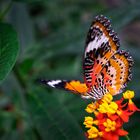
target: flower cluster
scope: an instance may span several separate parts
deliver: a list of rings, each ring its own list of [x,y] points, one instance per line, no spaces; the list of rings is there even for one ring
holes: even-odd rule
[[[89,139],[108,140],[118,140],[120,136],[124,136],[128,134],[128,132],[122,129],[123,124],[129,121],[129,117],[136,111],[140,111],[136,106],[132,100],[132,99],[134,96],[134,92],[132,91],[125,91],[127,92],[123,93],[123,97],[121,99],[114,101],[112,95],[108,93],[100,100],[90,104],[89,103],[85,111],[89,113],[93,116],[89,116],[85,117],[84,124],[87,129],[88,127],[86,134],[88,138]]]

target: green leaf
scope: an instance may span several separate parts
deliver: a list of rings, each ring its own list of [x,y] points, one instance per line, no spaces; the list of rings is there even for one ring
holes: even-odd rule
[[[17,37],[17,35],[15,31],[12,27],[12,26],[8,24],[0,23],[0,82],[2,82],[11,70],[15,63],[17,56],[19,48]]]
[[[29,94],[28,99],[29,112],[30,112],[32,120],[32,123],[36,126],[34,126],[41,138],[45,140],[47,139],[68,140],[85,140],[84,133],[79,125],[71,113],[69,113],[67,109],[61,104],[58,101],[53,95],[48,93],[44,93],[40,90],[39,92],[35,92],[34,94]]]

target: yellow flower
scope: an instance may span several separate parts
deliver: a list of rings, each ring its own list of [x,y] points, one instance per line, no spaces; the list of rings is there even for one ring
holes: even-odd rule
[[[105,102],[110,103],[113,99],[112,95],[109,93],[107,93],[107,95],[106,93],[102,99],[102,102]]]
[[[116,113],[118,109],[118,105],[114,102],[112,102],[109,104],[109,108],[107,112],[107,113],[111,114],[115,114]]]
[[[109,120],[111,119],[107,119],[107,121],[102,124],[106,127],[105,130],[107,132],[114,131],[116,128],[116,122],[114,121]]]
[[[102,136],[102,132],[98,132],[100,131],[95,127],[94,126],[92,127],[87,131],[88,135],[88,138],[97,138],[99,135],[101,137]]]
[[[106,113],[111,114],[115,114],[118,108],[118,105],[113,101],[112,100],[113,98],[111,94],[107,94],[107,96],[104,96],[105,98],[104,97],[102,101],[104,102],[100,104],[98,110],[100,113]]]
[[[88,128],[92,127],[93,123],[93,118],[89,116],[84,118],[86,119],[85,120],[83,124],[84,124],[86,128]]]
[[[93,113],[96,109],[98,107],[98,103],[97,102],[93,103],[93,101],[90,105],[89,103],[86,109],[85,108],[86,112],[90,113]]]
[[[134,96],[134,91],[127,90],[124,94],[123,92],[123,98],[126,99],[132,99]]]
[[[94,120],[92,117],[88,116],[89,117],[85,117],[84,123],[82,124],[84,124],[86,128],[91,128],[93,124],[96,125],[98,125],[98,120]]]
[[[110,139],[114,140],[119,139],[120,136],[125,136],[129,133],[128,132],[122,129],[124,123],[128,122],[130,117],[134,112],[139,111],[140,111],[133,102],[132,99],[134,96],[134,92],[129,90],[123,94],[123,98],[113,101],[113,96],[110,94],[109,93],[105,95],[104,96],[103,98],[99,100],[94,103],[89,104],[86,109],[86,111],[95,117],[89,117],[91,116],[85,117],[85,119],[84,124],[87,129],[88,127],[87,134],[86,132],[88,139],[103,139],[110,140]],[[123,103],[124,99],[128,99],[125,102],[124,101]]]
[[[108,109],[109,111],[109,107],[108,103],[104,102],[105,103],[100,104],[98,110],[100,113],[107,113]]]

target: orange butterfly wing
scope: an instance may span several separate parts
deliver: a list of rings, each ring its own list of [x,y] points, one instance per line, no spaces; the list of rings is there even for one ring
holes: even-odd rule
[[[118,94],[122,91],[123,88],[127,86],[128,81],[130,81],[132,76],[131,72],[132,64],[133,66],[133,61],[132,57],[128,54],[128,52],[123,51],[119,51],[119,52],[115,54],[113,58],[110,59],[109,64],[110,62],[110,67],[108,68],[107,75],[108,73],[110,77],[111,75],[110,82],[110,83],[108,87],[107,87],[109,92],[113,95]]]
[[[126,52],[121,50],[122,51],[119,51],[109,60],[100,73],[97,77],[95,81],[95,82],[94,86],[92,86],[90,91],[87,93],[95,99],[100,99],[102,98],[104,94],[109,93],[113,94],[111,95],[119,94],[122,90],[122,89],[126,87],[127,83],[127,82],[131,80],[131,68],[133,64],[133,61],[131,56]]]
[[[102,16],[97,16],[95,20],[92,24],[89,30],[87,37],[85,52],[84,61],[84,66],[83,64],[84,72],[85,82],[89,88],[96,83],[95,82],[97,76],[101,71],[105,65],[109,60],[116,52],[118,49],[120,45],[119,40],[116,34],[111,27],[110,21],[105,17],[101,15]]]
[[[80,81],[76,80],[48,80],[43,79],[39,80],[40,82],[51,87],[61,89],[67,90],[72,92],[78,94],[85,96],[88,90],[88,89],[85,83],[81,83]]]
[[[111,25],[109,20],[105,17],[101,15],[102,16],[97,16],[95,20],[92,24],[89,30],[87,38],[85,51],[83,68],[84,66],[84,78],[88,88],[88,93],[87,93],[91,98],[98,99],[102,98],[102,96],[108,92],[109,92],[114,95],[114,94],[118,94],[125,86],[128,80],[131,75],[130,73],[130,69],[132,65],[133,62],[131,56],[129,56],[126,52],[118,50],[120,45],[119,40],[115,32],[111,29]]]

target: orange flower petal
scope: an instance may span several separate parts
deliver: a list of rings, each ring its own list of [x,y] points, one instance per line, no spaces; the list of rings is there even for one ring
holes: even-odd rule
[[[123,136],[128,135],[128,132],[124,130],[120,129],[119,128],[117,132],[119,136]]]
[[[115,134],[117,133],[111,132],[112,133],[108,132],[104,132],[103,134],[103,138],[106,140],[119,140],[119,135]]]
[[[112,114],[114,115],[108,115],[108,119],[109,118],[114,121],[120,117],[116,114]]]
[[[128,106],[129,110],[135,112],[136,111],[140,111],[140,109],[138,109],[134,103],[133,103],[131,99],[128,104]]]
[[[122,119],[120,118],[119,117],[116,121],[116,128],[118,128],[122,127],[123,123],[124,123]]]
[[[104,116],[106,116],[102,113],[98,112],[96,116],[97,119],[99,120],[104,119]]]
[[[117,113],[124,122],[128,122],[129,120],[129,114],[131,114],[126,111],[120,110],[122,111],[118,111]]]
[[[122,99],[115,101],[118,105],[118,106],[122,106],[121,105],[124,100],[124,98],[120,98]]]

